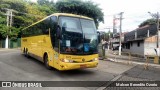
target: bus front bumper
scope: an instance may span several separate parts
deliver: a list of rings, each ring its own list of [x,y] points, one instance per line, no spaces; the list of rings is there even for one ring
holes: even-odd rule
[[[68,70],[79,69],[90,68],[97,67],[98,63],[98,60],[92,62],[78,63],[72,63],[60,62],[59,70]]]

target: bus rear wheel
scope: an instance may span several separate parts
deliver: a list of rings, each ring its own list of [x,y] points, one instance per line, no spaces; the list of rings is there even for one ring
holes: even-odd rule
[[[23,54],[25,54],[25,47],[23,50]]]
[[[48,55],[45,55],[44,60],[45,67],[50,70],[53,68],[50,66],[49,65]]]
[[[26,49],[25,51],[25,55],[28,59],[29,58],[28,49]]]

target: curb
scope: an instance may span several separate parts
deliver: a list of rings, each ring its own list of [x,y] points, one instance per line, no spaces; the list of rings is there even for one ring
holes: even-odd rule
[[[114,62],[122,63],[126,64],[130,64],[141,65],[146,65],[147,63],[142,62],[130,61],[123,60],[117,59],[116,60],[112,58],[107,58],[107,60]],[[148,63],[148,67],[149,66],[155,67],[156,68],[160,68],[160,65],[158,64],[156,64]]]
[[[16,50],[21,50],[18,48],[10,49],[0,48],[0,53],[1,51],[5,51]]]

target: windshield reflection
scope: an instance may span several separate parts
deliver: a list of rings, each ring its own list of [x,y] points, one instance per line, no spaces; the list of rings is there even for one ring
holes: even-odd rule
[[[70,54],[92,54],[97,53],[97,36],[95,26],[93,21],[89,20],[76,18],[70,17],[60,17],[60,21],[62,33],[62,38],[60,42],[60,51],[61,53]]]

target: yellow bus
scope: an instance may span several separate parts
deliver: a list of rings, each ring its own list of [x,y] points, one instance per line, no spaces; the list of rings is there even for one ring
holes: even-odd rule
[[[98,64],[98,49],[97,51],[98,41],[97,34],[95,24],[93,19],[84,16],[71,14],[63,13],[55,13],[27,27],[22,30],[21,49],[25,56],[30,56],[37,59],[41,61],[45,64],[46,68],[50,69],[55,68],[59,70],[69,70],[73,69],[90,68],[96,67]]]

